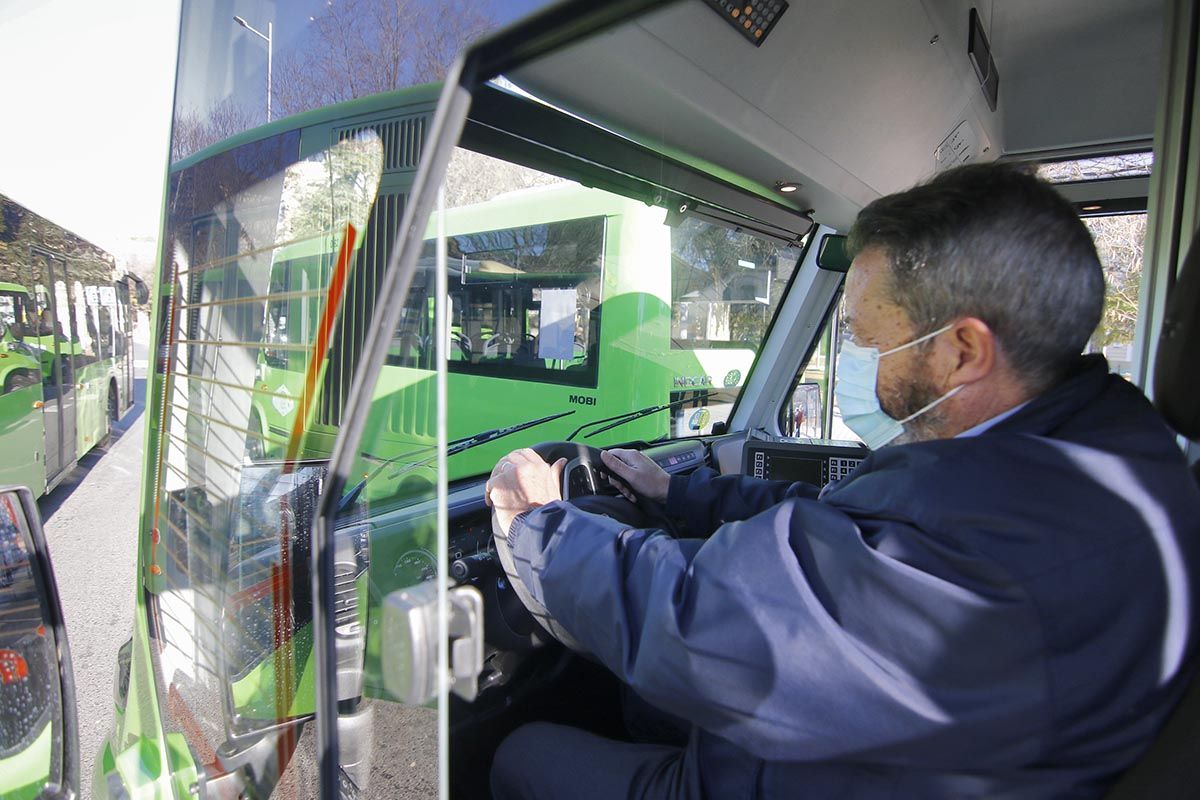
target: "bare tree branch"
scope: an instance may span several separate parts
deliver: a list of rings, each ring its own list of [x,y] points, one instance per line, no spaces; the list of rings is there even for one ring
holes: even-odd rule
[[[329,4],[326,11],[311,22],[309,47],[281,57],[273,89],[274,104],[287,115],[359,97],[443,79],[450,64],[465,45],[497,25],[490,3],[467,0],[447,0],[434,8],[409,0],[338,0]]]

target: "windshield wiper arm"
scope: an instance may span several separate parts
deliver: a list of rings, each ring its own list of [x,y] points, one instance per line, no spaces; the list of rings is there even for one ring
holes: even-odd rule
[[[482,444],[576,413],[573,409],[502,428],[496,428],[451,441],[447,443],[447,457],[451,456]],[[365,486],[386,468],[395,463],[437,449],[437,444],[413,449],[386,459],[376,467],[339,500],[338,511],[343,511],[356,501]],[[435,455],[402,467],[387,477],[394,478],[418,466],[426,465],[437,457]]]
[[[571,441],[584,429],[605,423],[611,423],[586,434],[584,438],[589,438],[640,418],[688,403],[706,399],[712,396],[717,392],[708,392],[697,397],[691,397],[664,404],[653,406],[611,417],[592,421],[580,426],[566,440]]]
[[[450,442],[447,449],[447,456],[453,455],[466,450],[524,430],[539,425],[576,413],[575,409],[572,409],[503,428],[497,428]]]

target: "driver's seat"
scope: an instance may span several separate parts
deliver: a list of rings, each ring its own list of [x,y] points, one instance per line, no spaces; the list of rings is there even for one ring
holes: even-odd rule
[[[1154,380],[1156,406],[1174,430],[1192,441],[1200,440],[1200,236],[1199,232],[1193,241],[1169,299],[1158,346]],[[1197,797],[1200,785],[1200,671],[1197,672],[1179,704],[1141,760],[1128,770],[1106,796],[1106,800],[1171,800]],[[1192,464],[1193,475],[1200,481],[1200,460]],[[1200,614],[1200,609],[1191,609],[1194,615]]]

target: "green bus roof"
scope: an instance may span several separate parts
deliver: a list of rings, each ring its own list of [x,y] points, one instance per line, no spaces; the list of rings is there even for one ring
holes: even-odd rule
[[[259,141],[270,136],[301,129],[343,121],[358,116],[372,114],[391,109],[401,105],[436,101],[441,91],[441,83],[431,83],[350,100],[297,114],[271,122],[265,125],[249,129],[196,152],[172,164],[169,171],[176,172],[186,169],[211,157],[245,144]]]

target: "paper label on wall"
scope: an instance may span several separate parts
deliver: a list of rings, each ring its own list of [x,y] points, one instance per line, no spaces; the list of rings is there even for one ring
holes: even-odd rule
[[[538,357],[544,359],[570,360],[574,355],[574,341],[577,300],[577,291],[573,289],[542,289],[541,294],[541,304],[539,320]]]
[[[934,151],[935,167],[938,172],[960,165],[976,161],[983,152],[991,148],[981,137],[970,120],[963,120],[938,146]]]

